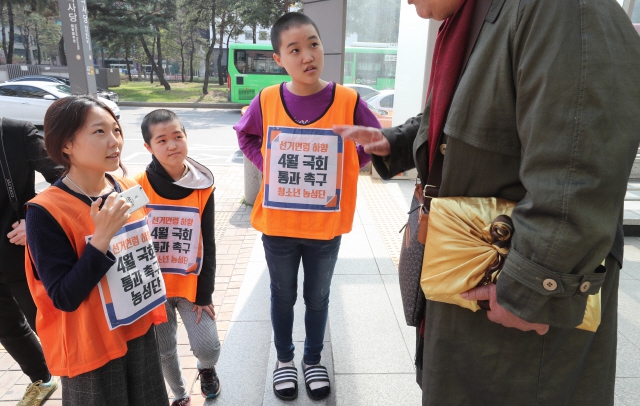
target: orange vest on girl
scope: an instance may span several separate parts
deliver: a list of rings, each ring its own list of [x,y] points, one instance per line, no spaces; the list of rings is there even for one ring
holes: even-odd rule
[[[46,361],[52,375],[72,377],[100,368],[111,360],[124,356],[127,351],[127,342],[146,334],[151,325],[166,322],[167,318],[164,306],[159,306],[129,325],[124,325],[113,330],[109,329],[103,308],[98,286],[94,287],[90,293],[74,312],[64,312],[54,306],[41,281],[35,278],[31,258],[27,250],[25,261],[26,275],[30,290],[38,309],[36,323]],[[85,237],[93,234],[95,229],[90,213],[90,208],[76,197],[57,187],[49,187],[26,204],[36,204],[43,208],[55,219],[65,232],[79,258],[82,254],[86,246]],[[133,180],[114,177],[124,191],[136,184]],[[127,224],[144,219],[144,212],[139,210],[131,214]]]
[[[351,231],[355,211],[359,165],[355,142],[345,141],[330,130],[334,124],[353,125],[359,95],[353,90],[335,83],[333,100],[326,112],[317,121],[304,125],[296,123],[290,116],[283,102],[281,84],[268,87],[262,90],[259,96],[263,123],[262,153],[263,157],[263,181],[251,214],[251,223],[254,228],[270,236],[276,236],[328,240]]]
[[[177,200],[166,199],[157,194],[151,185],[145,172],[136,175],[135,179],[148,196],[150,203],[145,207],[148,223],[159,264],[161,268],[167,292],[167,297],[182,297],[192,302],[196,300],[198,276],[202,267],[202,257],[203,247],[200,220],[208,199],[213,191],[213,186],[207,189],[195,190],[187,197]]]

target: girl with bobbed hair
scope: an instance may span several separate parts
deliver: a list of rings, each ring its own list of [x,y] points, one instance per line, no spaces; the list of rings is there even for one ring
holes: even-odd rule
[[[30,289],[38,308],[36,322],[47,362],[52,373],[61,376],[63,405],[129,405],[152,406],[168,404],[156,342],[154,325],[167,320],[164,308],[164,285],[148,279],[156,277],[157,264],[149,240],[142,244],[148,231],[143,209],[128,213],[131,205],[117,194],[134,186],[135,181],[109,174],[122,166],[120,156],[123,144],[123,134],[118,120],[105,104],[94,98],[86,96],[72,96],[55,101],[48,109],[44,120],[45,146],[51,159],[65,168],[63,177],[27,203],[27,277]],[[143,295],[157,298],[153,304],[143,300]],[[152,262],[143,268],[144,255]],[[123,297],[123,292],[132,298],[127,304]]]

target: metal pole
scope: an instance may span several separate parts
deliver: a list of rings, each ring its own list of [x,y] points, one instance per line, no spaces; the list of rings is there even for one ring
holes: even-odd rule
[[[97,94],[95,75],[87,10],[86,4],[86,0],[58,0],[66,54],[72,93],[75,95],[80,95]]]

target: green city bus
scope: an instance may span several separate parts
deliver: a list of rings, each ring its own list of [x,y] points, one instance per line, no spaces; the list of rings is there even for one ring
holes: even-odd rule
[[[291,80],[284,69],[276,64],[273,58],[273,50],[270,44],[251,44],[233,43],[229,45],[228,76],[228,99],[232,102],[248,104],[265,87]],[[345,49],[344,83],[356,83],[370,86],[378,90],[393,89],[395,84],[395,76],[397,48],[392,46],[386,47],[382,46],[374,47],[364,46],[368,43],[356,44]]]
[[[233,43],[229,45],[228,58],[228,91],[229,101],[248,104],[262,89],[271,85],[285,82],[291,80],[285,69],[276,64],[273,58],[273,50],[270,44],[251,44]]]
[[[355,43],[345,49],[344,73],[343,83],[348,84],[350,83],[370,86],[377,90],[394,89],[395,85],[395,79],[397,55],[397,47],[392,44],[370,43]]]

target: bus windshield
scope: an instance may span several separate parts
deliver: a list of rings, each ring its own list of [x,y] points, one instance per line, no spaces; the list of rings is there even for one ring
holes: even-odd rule
[[[272,56],[274,51],[254,50],[246,50],[238,49],[234,51],[234,61],[236,70],[240,73],[245,74],[269,74],[286,75],[287,73],[284,68],[278,66]]]

